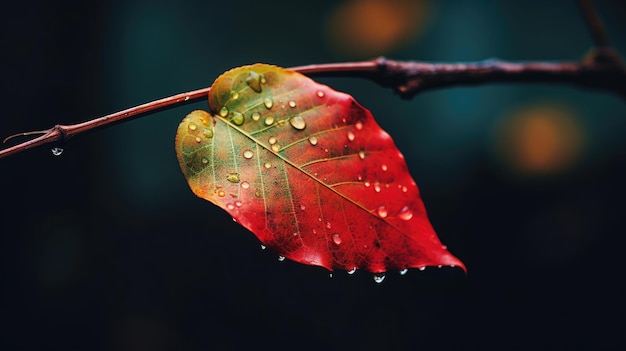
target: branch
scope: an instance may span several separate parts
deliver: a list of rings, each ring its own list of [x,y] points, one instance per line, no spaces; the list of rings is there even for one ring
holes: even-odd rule
[[[577,62],[510,62],[499,60],[488,60],[471,63],[434,63],[393,61],[382,58],[361,62],[325,64],[301,66],[290,68],[304,74],[316,77],[354,77],[372,80],[384,87],[390,87],[404,99],[410,99],[419,93],[441,88],[498,83],[558,83],[612,92],[626,99],[626,69],[619,56],[609,45],[608,38],[601,23],[588,0],[580,0],[580,7],[587,21],[592,38],[596,46],[585,58]],[[62,145],[66,140],[78,134],[99,129],[170,108],[200,101],[207,98],[210,88],[205,88],[180,94],[147,103],[82,123],[71,125],[57,125],[47,130],[15,134],[6,138],[4,142],[18,137],[42,134],[40,136],[0,151],[0,158],[46,144]]]

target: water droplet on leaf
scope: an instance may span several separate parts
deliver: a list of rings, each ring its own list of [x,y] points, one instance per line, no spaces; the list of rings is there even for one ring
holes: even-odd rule
[[[311,145],[317,145],[318,141],[316,137],[314,136],[310,136],[308,139]]]
[[[373,278],[376,283],[382,283],[385,278],[385,274],[381,273],[378,273],[373,275]]]
[[[229,111],[227,107],[225,106],[223,106],[219,111],[219,115],[222,117],[226,117],[228,115]]]
[[[424,266],[417,268],[421,271],[424,271],[426,268],[426,266]]]
[[[317,91],[317,95],[319,98],[323,98],[325,96],[324,92],[320,90],[321,91]]]
[[[264,165],[265,168],[267,169],[271,168],[271,164],[268,162],[267,161]]]
[[[269,138],[268,141],[270,145],[272,145],[276,144],[277,140],[276,137],[273,136]]]
[[[273,146],[271,147],[274,152],[278,152],[280,150],[281,146],[278,144],[273,144],[275,145],[271,145]]]
[[[196,137],[195,140],[198,144],[199,143],[202,141],[200,137]]]
[[[242,206],[242,202],[240,200],[236,200],[238,201],[235,201],[235,205],[236,207],[240,207]]]
[[[202,159],[202,163],[204,164],[208,164],[209,160],[207,158],[203,157]]]
[[[387,217],[388,213],[388,211],[386,207],[384,206],[379,206],[377,210],[377,214],[382,218],[383,218]]]
[[[260,245],[261,249],[264,250],[266,249],[266,246],[264,245]]]
[[[231,91],[230,96],[232,100],[237,100],[239,97],[239,93],[236,91]]]
[[[342,239],[340,235],[337,233],[336,233],[332,235],[332,239],[333,241],[336,245],[340,245],[342,243]]]
[[[409,270],[405,268],[405,269],[399,271],[400,276],[401,275],[405,275],[408,271]]]
[[[229,210],[232,210],[236,207],[231,203],[229,203],[226,205]]]
[[[245,119],[243,115],[241,113],[232,111],[233,116],[231,119],[231,120],[235,125],[240,126],[244,123]]]
[[[195,123],[191,123],[188,125],[188,129],[192,131],[195,131],[197,129],[197,125]]]
[[[248,189],[250,187],[250,183],[246,181],[244,181],[240,183],[241,187],[241,188],[246,189]]]
[[[355,124],[355,128],[358,130],[362,130],[363,126],[363,123],[361,121],[357,121]]]
[[[301,116],[295,116],[291,118],[290,119],[289,121],[292,126],[293,127],[298,130],[302,130],[306,128],[306,124],[304,120]]]
[[[251,89],[257,93],[259,93],[263,90],[260,84],[261,83],[259,74],[255,72],[251,71],[253,72],[250,72],[248,78],[246,79],[246,83]]]
[[[353,141],[355,138],[354,132],[353,134],[350,130],[347,134],[348,139],[349,141]]]
[[[351,275],[355,273],[357,270],[357,269],[358,268],[354,267],[353,268],[347,271],[347,273]]]
[[[385,164],[384,163],[381,167],[381,168],[383,171],[387,171],[388,169],[387,165]]]
[[[409,207],[408,206],[404,206],[400,211],[398,214],[398,217],[403,220],[409,220],[413,217],[413,213]]]
[[[379,183],[375,183],[374,185],[374,189],[377,193],[381,191],[381,188]]]
[[[295,108],[296,106],[296,102],[294,100],[290,100],[288,103],[288,104],[291,108]]]
[[[210,129],[206,129],[204,133],[204,136],[207,138],[212,138],[213,136],[213,131]]]
[[[63,153],[64,149],[59,147],[56,147],[51,149],[51,153],[55,156],[59,156]]]
[[[364,151],[362,149],[358,154],[359,158],[363,160],[365,157],[366,156]]]
[[[273,100],[270,98],[265,98],[263,102],[264,102],[264,104],[267,109],[271,109],[273,105]]]
[[[258,112],[254,112],[252,115],[252,119],[255,121],[258,121],[260,118],[260,114]]]
[[[269,116],[265,118],[265,122],[264,123],[268,126],[273,124],[274,122],[274,117],[270,116]]]
[[[225,192],[222,190],[218,190],[218,193],[217,193],[219,197],[223,197],[225,196]]]
[[[227,180],[232,183],[238,183],[240,181],[239,174],[240,173],[231,173],[227,176]]]
[[[243,153],[243,157],[247,159],[251,159],[252,158],[254,154],[253,155],[253,151],[249,150],[245,150]]]

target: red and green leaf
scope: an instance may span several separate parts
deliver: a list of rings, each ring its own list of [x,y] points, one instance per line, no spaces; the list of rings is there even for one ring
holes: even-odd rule
[[[180,123],[176,138],[176,152],[182,170],[194,194],[223,208],[240,224],[254,233],[263,244],[280,255],[301,263],[351,271],[357,267],[374,273],[430,266],[458,266],[465,269],[464,265],[442,245],[428,219],[419,191],[408,170],[403,155],[398,151],[389,135],[378,126],[371,113],[350,96],[320,84],[301,74],[270,65],[258,64],[232,69],[219,77],[212,86],[209,95],[210,112],[194,111]]]

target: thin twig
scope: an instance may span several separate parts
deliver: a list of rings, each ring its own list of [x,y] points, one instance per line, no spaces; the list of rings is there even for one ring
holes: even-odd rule
[[[611,48],[602,24],[588,0],[581,0],[580,5],[587,22],[596,47],[583,60],[576,62],[525,62],[517,63],[498,60],[491,60],[469,63],[433,63],[392,61],[382,58],[360,62],[323,64],[294,67],[291,69],[310,76],[356,77],[372,80],[385,87],[390,87],[403,98],[409,99],[422,92],[448,87],[497,83],[516,83],[523,82],[546,83],[559,83],[601,90],[614,93],[626,98],[626,70],[619,55]],[[0,151],[1,158],[39,146],[51,143],[61,143],[78,134],[99,129],[136,118],[143,115],[202,100],[207,97],[210,88],[204,88],[186,93],[179,94],[144,104],[82,123],[71,125],[57,125],[45,131],[19,133],[5,139],[5,141],[21,136],[43,134],[38,137]]]

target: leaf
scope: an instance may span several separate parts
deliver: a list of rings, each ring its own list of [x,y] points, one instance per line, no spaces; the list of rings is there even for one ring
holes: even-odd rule
[[[429,266],[458,266],[465,270],[464,265],[441,244],[429,221],[417,187],[409,173],[403,155],[398,151],[389,135],[378,126],[370,112],[348,95],[322,85],[299,73],[268,65],[258,64],[230,70],[216,80],[209,93],[209,104],[212,114],[198,110],[188,115],[179,126],[176,138],[176,152],[182,171],[194,193],[224,209],[240,224],[254,233],[262,243],[282,256],[301,263],[351,271],[357,268],[376,273]]]

